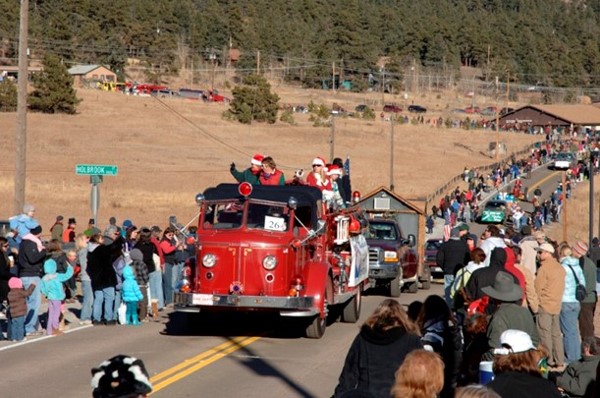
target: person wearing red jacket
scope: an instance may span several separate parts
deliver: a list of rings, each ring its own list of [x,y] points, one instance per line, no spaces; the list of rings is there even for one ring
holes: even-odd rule
[[[312,167],[313,171],[309,173],[306,179],[307,184],[318,188],[322,191],[325,190],[332,191],[331,182],[326,173],[326,165],[324,159],[320,157],[316,157],[312,163]]]
[[[283,172],[276,168],[276,164],[272,157],[268,156],[262,160],[262,172],[259,176],[258,180],[260,185],[285,185],[285,178]]]

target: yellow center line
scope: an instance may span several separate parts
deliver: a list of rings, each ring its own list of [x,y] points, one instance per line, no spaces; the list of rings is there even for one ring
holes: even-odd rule
[[[528,189],[530,191],[534,190],[536,188],[544,183],[550,179],[562,173],[562,171],[556,171],[551,174],[545,177],[541,180],[531,185]]]
[[[150,380],[153,385],[153,393],[154,393],[172,384],[212,363],[217,361],[230,354],[262,338],[262,336],[257,336],[253,337],[237,337],[231,340],[221,344],[181,363],[154,376]]]

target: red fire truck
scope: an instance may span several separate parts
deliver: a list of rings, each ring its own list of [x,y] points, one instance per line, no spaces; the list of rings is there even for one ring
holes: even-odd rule
[[[284,317],[306,318],[305,336],[311,338],[321,338],[325,331],[328,313],[335,305],[341,312],[341,321],[355,323],[360,316],[362,291],[368,287],[368,247],[360,224],[361,210],[357,207],[332,212],[322,203],[322,193],[317,188],[306,186],[257,186],[244,184],[222,184],[206,190],[195,198],[200,208],[198,227],[198,243],[195,261],[184,267],[183,280],[174,296],[175,309],[185,312],[210,311],[273,311]]]

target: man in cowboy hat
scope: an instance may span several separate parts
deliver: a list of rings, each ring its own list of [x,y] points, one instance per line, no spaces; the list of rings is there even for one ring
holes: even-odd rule
[[[520,304],[523,296],[523,290],[514,280],[513,276],[504,271],[499,271],[496,275],[493,285],[482,288],[482,290],[496,305],[496,309],[489,322],[487,331],[488,343],[491,348],[499,348],[500,337],[504,331],[511,329],[516,329],[524,331],[530,335],[534,344],[537,345],[539,341],[539,335],[531,312]]]

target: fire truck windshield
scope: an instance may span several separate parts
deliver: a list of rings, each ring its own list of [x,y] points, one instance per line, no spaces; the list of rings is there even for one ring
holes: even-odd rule
[[[289,226],[289,210],[286,205],[276,206],[250,202],[248,206],[247,222],[246,224],[247,228],[258,229],[283,232],[288,230]],[[206,207],[206,215],[204,219],[204,228],[215,229],[234,229],[242,227],[242,222],[244,218],[244,207],[243,203],[237,202],[231,202],[226,204],[222,203],[215,203]]]

